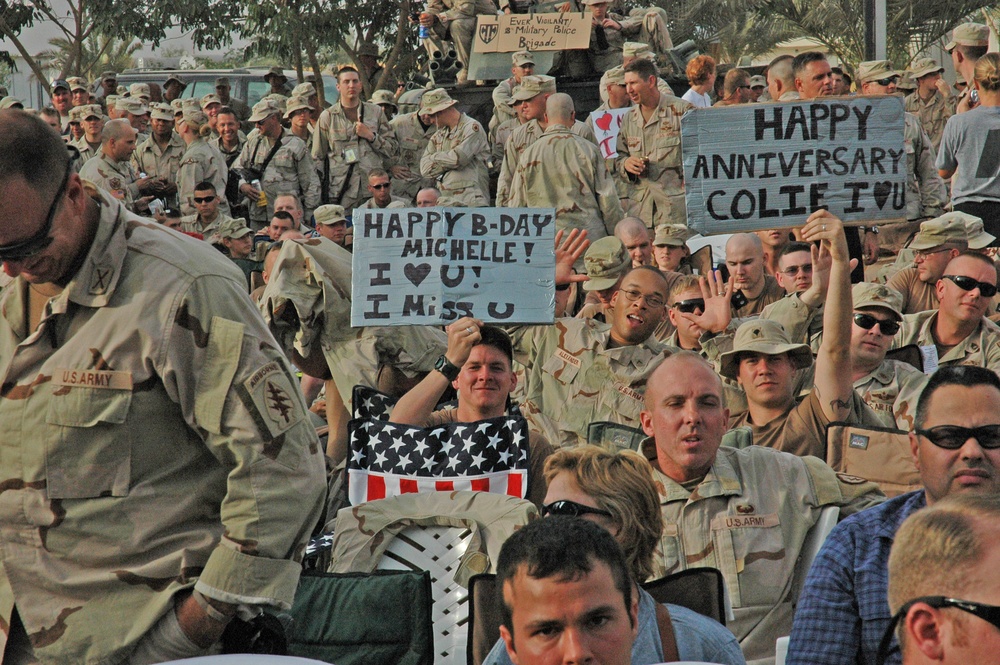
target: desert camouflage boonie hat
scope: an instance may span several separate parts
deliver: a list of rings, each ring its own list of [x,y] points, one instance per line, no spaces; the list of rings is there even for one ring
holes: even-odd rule
[[[617,237],[609,236],[600,239],[591,244],[584,257],[584,263],[587,275],[590,279],[582,284],[585,291],[600,291],[614,286],[622,276],[631,269],[631,259],[623,243]]]
[[[398,106],[394,94],[388,90],[381,89],[374,91],[369,102],[378,105],[386,104],[394,107],[392,108],[398,110]]]
[[[452,99],[444,89],[438,88],[429,91],[424,94],[422,98],[419,113],[425,115],[432,115],[437,113],[457,104],[457,101]]]
[[[307,98],[317,94],[315,84],[308,82],[297,84],[293,89],[291,95],[292,96],[306,97]]]
[[[797,369],[809,367],[814,360],[809,345],[792,343],[781,323],[771,320],[755,319],[746,322],[739,326],[734,337],[732,350],[721,355],[719,372],[722,376],[735,380],[739,373],[739,356],[744,353],[755,353],[767,355],[777,355],[786,354]]]
[[[926,250],[938,247],[949,242],[968,243],[968,233],[964,216],[960,213],[949,212],[936,218],[922,222],[919,230],[908,248],[915,250]]]
[[[247,122],[256,123],[262,121],[272,115],[278,114],[282,114],[282,110],[274,100],[262,99],[253,106],[252,113]]]
[[[968,240],[968,248],[974,250],[979,250],[987,248],[996,240],[996,236],[986,232],[984,226],[982,219],[965,213],[958,212],[954,212],[955,215],[962,215],[965,220]]]
[[[878,60],[874,61],[866,61],[859,64],[857,72],[857,82],[862,83],[876,81],[880,79],[886,79],[900,76],[900,72],[894,69],[891,62],[887,60]]]
[[[939,65],[936,60],[929,58],[918,58],[913,61],[909,68],[915,78],[920,78],[928,74],[936,72],[943,72],[944,68]]]
[[[234,219],[231,218],[224,221],[220,224],[216,233],[219,238],[240,238],[253,233],[253,232],[245,223],[242,218]]]

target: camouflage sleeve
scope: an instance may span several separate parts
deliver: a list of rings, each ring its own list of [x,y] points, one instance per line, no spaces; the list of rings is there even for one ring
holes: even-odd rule
[[[810,456],[801,457],[806,466],[815,493],[816,507],[820,508],[827,505],[836,505],[840,507],[842,518],[883,502],[886,498],[876,484],[860,477],[836,472],[820,459]]]
[[[290,607],[298,579],[305,545],[322,512],[325,492],[325,472],[323,456],[290,367],[236,276],[199,276],[177,300],[174,319],[163,338],[161,375],[168,394],[181,408],[184,420],[202,439],[211,453],[228,469],[227,491],[220,508],[224,532],[220,543],[212,553],[195,587],[206,595],[228,603]]]
[[[329,146],[328,133],[330,129],[331,121],[331,114],[325,109],[321,114],[314,129],[312,137],[311,156],[318,162],[323,160],[329,155]]]
[[[453,0],[452,4],[452,8],[440,13],[440,17],[448,21],[451,21],[466,18],[473,18],[477,15],[476,8],[476,0]]]
[[[921,143],[916,163],[915,175],[920,184],[920,213],[922,217],[938,217],[944,213],[944,206],[948,200],[947,190],[934,164],[936,156],[931,140],[927,134],[921,129]]]
[[[616,224],[625,216],[614,180],[608,171],[600,152],[597,152],[594,159],[595,171],[595,191],[598,203],[607,232],[609,236],[613,235]]]
[[[308,148],[303,143],[299,148],[296,162],[304,212],[306,219],[310,217],[314,209],[320,205],[321,191],[320,181]]]
[[[507,205],[511,194],[510,190],[514,172],[517,166],[519,155],[512,136],[509,136],[504,146],[504,155],[498,178],[496,199],[495,204],[498,207],[503,207]]]
[[[399,154],[399,146],[396,140],[394,133],[381,109],[376,106],[378,112],[376,127],[374,130],[375,136],[372,142],[372,147],[382,158],[385,163],[391,163]]]
[[[614,159],[614,168],[617,175],[624,180],[628,182],[629,174],[625,171],[624,164],[630,155],[627,140],[628,132],[632,130],[630,119],[632,113],[627,113],[622,118],[621,126],[616,141],[616,149],[617,155]]]

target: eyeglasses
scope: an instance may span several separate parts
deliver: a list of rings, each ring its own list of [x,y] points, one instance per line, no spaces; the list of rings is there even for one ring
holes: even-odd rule
[[[67,165],[63,178],[48,211],[45,223],[40,231],[31,237],[16,243],[0,246],[0,262],[18,261],[30,258],[42,252],[52,243],[53,239],[50,235],[56,212],[65,192],[72,169],[70,160]]]
[[[916,250],[914,254],[914,258],[925,258],[928,256],[939,253],[944,252],[950,251],[950,248],[941,248],[933,250]]]
[[[876,325],[878,325],[881,333],[887,336],[893,336],[900,330],[900,323],[893,320],[885,320],[879,319],[871,315],[863,313],[854,313],[853,318],[855,324],[865,330],[870,330]]]
[[[960,288],[965,291],[971,291],[978,288],[982,297],[990,298],[997,294],[997,288],[995,285],[978,281],[968,276],[956,275],[944,275],[944,278],[951,281]]]
[[[639,291],[633,290],[620,289],[628,301],[635,302],[642,298],[649,307],[656,308],[662,307],[665,305],[665,301],[662,296],[645,294]]]
[[[696,298],[677,302],[672,305],[672,307],[683,313],[694,314],[696,311],[705,312],[705,302],[703,298]]]
[[[213,195],[212,196],[200,197],[193,197],[194,203],[209,203],[215,200],[217,196]]]
[[[875,80],[874,82],[881,86],[887,86],[893,83],[898,82],[899,78],[898,76],[891,77],[880,79]]]
[[[1000,448],[1000,425],[986,425],[974,428],[970,428],[954,425],[942,425],[928,429],[914,429],[916,434],[925,438],[938,447],[948,450],[957,450],[963,447],[970,438],[974,438],[983,449],[995,449]]]
[[[751,86],[749,85],[740,85],[739,84],[738,89],[751,89]]]
[[[896,627],[916,603],[924,603],[935,609],[956,608],[974,615],[1000,629],[1000,606],[997,606],[942,596],[923,596],[911,600],[904,604],[892,618],[878,647],[876,661],[879,665],[883,664],[889,655],[889,651]]]
[[[385,189],[390,187],[391,183],[382,183],[384,184],[369,185],[372,189],[379,190]]]
[[[791,266],[781,271],[784,275],[791,277],[801,272],[804,274],[812,274],[813,270],[813,267],[811,263],[798,266]]]
[[[603,510],[587,506],[568,500],[559,500],[542,506],[541,513],[543,517],[550,515],[559,516],[567,516],[578,517],[587,514],[592,514],[604,516],[609,518],[613,517],[610,512]]]

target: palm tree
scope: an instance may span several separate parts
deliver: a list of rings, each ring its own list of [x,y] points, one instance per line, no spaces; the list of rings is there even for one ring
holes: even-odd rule
[[[46,69],[61,71],[62,75],[80,75],[93,80],[101,71],[108,70],[122,71],[134,65],[133,54],[144,45],[136,40],[127,41],[98,34],[92,34],[78,46],[66,38],[54,38],[48,41],[52,49],[41,52],[36,56]]]

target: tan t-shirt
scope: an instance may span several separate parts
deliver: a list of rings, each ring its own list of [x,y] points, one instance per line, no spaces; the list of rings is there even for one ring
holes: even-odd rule
[[[731,416],[729,425],[730,429],[742,426],[750,427],[753,432],[753,444],[768,447],[800,456],[810,455],[826,460],[826,428],[830,422],[824,414],[815,390],[783,415],[762,426],[756,425],[750,421],[749,411],[738,412]],[[850,414],[843,420],[870,426],[880,426],[878,419],[857,393],[852,391]]]
[[[903,301],[902,314],[911,314],[923,311],[938,309],[939,303],[936,294],[935,285],[921,281],[918,276],[918,269],[914,267],[909,267],[898,272],[888,280],[887,285],[903,294]]]
[[[733,309],[732,314],[734,319],[745,318],[761,314],[766,306],[779,300],[785,297],[786,293],[783,287],[781,287],[773,276],[769,275],[765,275],[765,284],[761,293],[755,298],[749,299],[748,303],[743,307],[739,309]]]

